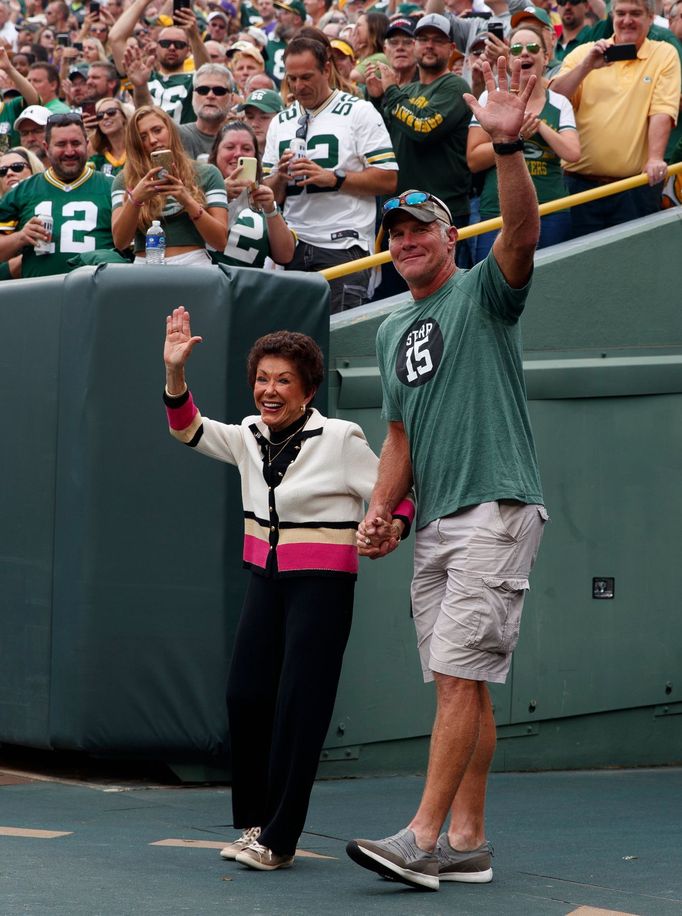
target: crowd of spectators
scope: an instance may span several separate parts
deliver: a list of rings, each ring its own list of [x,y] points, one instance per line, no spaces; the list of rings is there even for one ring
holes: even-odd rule
[[[682,159],[682,132],[679,124],[682,0],[541,0],[535,7],[522,0],[193,0],[0,0],[0,279],[44,276],[103,261],[145,263],[145,233],[154,219],[165,229],[167,265],[222,263],[259,269],[317,270],[362,258],[383,244],[376,234],[378,205],[389,197],[417,187],[445,201],[458,227],[500,215],[491,139],[472,116],[463,96],[470,91],[485,105],[482,63],[503,57],[520,63],[522,83],[536,79],[519,141],[540,203],[645,172],[648,184],[589,204],[543,217],[540,248],[679,203],[679,179],[667,175],[667,166]],[[331,282],[331,311],[341,311],[398,289],[397,274],[365,269]],[[456,260],[464,268],[484,258],[495,236],[490,231],[458,246]],[[153,154],[170,150],[169,170]]]

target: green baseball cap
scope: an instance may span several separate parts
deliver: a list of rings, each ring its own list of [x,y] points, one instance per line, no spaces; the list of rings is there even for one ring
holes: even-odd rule
[[[304,4],[301,0],[273,0],[274,6],[280,9],[296,13],[301,19],[305,23],[307,17],[307,13]]]
[[[511,27],[514,28],[522,22],[526,20],[534,20],[538,22],[544,27],[548,29],[553,28],[549,14],[544,9],[533,6],[529,6],[515,13],[511,17]]]
[[[241,111],[250,106],[258,109],[266,113],[278,113],[284,109],[284,106],[280,95],[276,91],[267,89],[256,89],[250,93],[244,102],[237,106],[237,110]]]

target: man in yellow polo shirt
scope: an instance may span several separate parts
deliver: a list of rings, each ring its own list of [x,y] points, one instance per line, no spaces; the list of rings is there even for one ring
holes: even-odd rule
[[[646,172],[649,184],[572,209],[574,235],[579,236],[660,210],[662,185],[666,168],[664,154],[670,132],[678,117],[680,93],[680,60],[674,47],[666,42],[652,41],[646,37],[654,16],[654,0],[613,0],[614,41],[604,39],[578,47],[566,57],[558,74],[551,83],[551,89],[571,99],[575,111],[582,152],[577,163],[564,163],[568,192],[576,193],[619,179]],[[603,52],[611,45],[635,44],[636,59],[607,63]]]

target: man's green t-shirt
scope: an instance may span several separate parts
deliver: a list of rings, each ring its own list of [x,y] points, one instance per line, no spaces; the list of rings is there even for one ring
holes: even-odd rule
[[[14,186],[0,201],[0,231],[18,231],[35,215],[51,216],[53,220],[51,251],[45,254],[37,254],[32,246],[23,248],[22,277],[36,277],[67,273],[71,269],[67,261],[77,254],[82,254],[99,249],[114,249],[111,231],[111,193],[112,179],[97,171],[88,163],[80,177],[70,184],[64,183],[49,169]]]
[[[20,145],[20,135],[13,129],[14,122],[19,116],[26,106],[24,98],[20,96],[0,103],[0,154],[14,146]]]
[[[407,433],[417,496],[417,528],[464,507],[500,499],[515,499],[528,504],[544,503],[526,399],[519,320],[530,286],[517,290],[508,286],[492,253],[470,270],[459,270],[432,295],[397,308],[380,326],[377,336],[377,353],[383,388],[383,415],[386,420],[403,422]]]

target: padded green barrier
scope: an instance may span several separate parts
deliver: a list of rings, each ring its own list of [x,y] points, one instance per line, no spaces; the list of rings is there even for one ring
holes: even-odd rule
[[[311,334],[328,350],[328,285],[317,276],[228,269],[110,266],[78,270],[64,278],[19,282],[3,289],[5,392],[12,411],[3,461],[3,513],[1,570],[4,608],[0,649],[0,740],[20,744],[177,758],[218,754],[227,735],[224,693],[232,637],[247,576],[241,568],[242,519],[239,479],[235,469],[192,453],[169,436],[161,397],[164,378],[162,350],[166,314],[181,303],[191,310],[193,331],[205,339],[192,355],[187,377],[203,414],[235,422],[254,409],[246,379],[245,357],[255,338],[274,329],[286,328]],[[326,390],[316,398],[321,411],[326,409]]]

